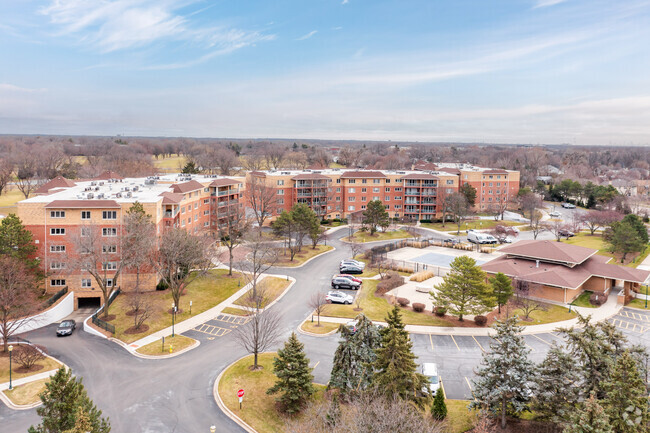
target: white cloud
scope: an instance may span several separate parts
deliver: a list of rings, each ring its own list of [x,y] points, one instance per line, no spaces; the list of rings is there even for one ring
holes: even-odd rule
[[[314,30],[296,39],[298,41],[300,41],[308,39],[315,35],[318,31],[316,30]]]
[[[568,0],[536,0],[536,2],[533,8],[539,8],[553,6],[558,4],[563,3]]]
[[[341,4],[344,5],[349,3],[349,0],[342,0]]]
[[[45,91],[45,89],[39,89],[27,88],[21,87],[6,83],[0,83],[0,92],[26,93],[30,93],[41,92]]]

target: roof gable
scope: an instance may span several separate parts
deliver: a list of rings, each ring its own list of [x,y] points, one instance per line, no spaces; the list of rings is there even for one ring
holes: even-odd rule
[[[61,176],[57,176],[35,190],[33,194],[48,194],[52,189],[57,188],[67,188],[75,186],[77,184],[73,181],[65,178]]]
[[[512,257],[519,257],[534,260],[546,261],[552,263],[557,263],[559,262],[573,265],[582,263],[587,259],[595,254],[597,251],[593,249],[559,242],[544,240],[522,240],[501,249],[500,251]]]
[[[177,184],[173,184],[171,187],[175,193],[181,193],[181,194],[194,191],[205,187],[202,184],[195,180],[190,180],[190,181],[182,183]]]

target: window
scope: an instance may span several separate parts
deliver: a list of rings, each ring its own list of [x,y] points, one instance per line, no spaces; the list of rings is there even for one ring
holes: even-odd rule
[[[446,184],[449,185],[453,185],[454,183],[453,179],[448,179],[447,181],[446,179]]]
[[[91,212],[89,211],[81,211],[81,219],[84,220],[90,220],[91,218]]]
[[[366,196],[362,196],[361,199],[361,201],[365,202],[366,200],[367,202],[367,198]]]
[[[50,228],[50,234],[53,235],[65,235],[65,228]]]
[[[356,180],[354,179],[349,179],[348,183],[351,184],[355,184],[356,182]]]
[[[192,219],[190,216],[187,220],[187,223],[190,224],[191,224],[192,220]]]
[[[115,211],[103,211],[102,214],[102,218],[106,220],[107,219],[116,219],[117,217],[117,212]]]
[[[52,285],[50,286],[65,286],[66,284],[66,280],[64,279],[52,279],[50,284]]]
[[[367,179],[362,179],[362,183],[365,184],[367,183]]]
[[[392,181],[390,179],[386,179],[385,182],[385,183],[389,183]]]
[[[50,211],[50,217],[53,218],[65,218],[65,211]]]
[[[81,235],[82,237],[86,237],[90,235],[90,227],[81,227]]]
[[[356,191],[356,189],[354,188],[349,188],[348,191],[348,193],[355,193]]]
[[[489,175],[489,179],[493,179],[493,175]]]
[[[385,205],[385,209],[388,210],[390,209],[390,205],[386,204],[388,205]]]
[[[61,252],[65,252],[66,250],[66,246],[64,245],[51,245],[50,248],[50,252],[55,253]]]
[[[498,174],[497,179],[500,179],[502,177],[499,175]]]
[[[349,197],[348,200],[350,202],[354,202],[356,199],[356,197]]]
[[[500,182],[497,182],[496,185],[498,187],[500,187]]]
[[[102,228],[102,236],[107,237],[112,237],[117,236],[117,228]]]
[[[355,210],[355,206],[351,205],[348,206],[348,211],[353,211]]]
[[[195,222],[198,221],[198,216],[200,215],[196,214],[194,216],[194,220]]]
[[[489,186],[492,187],[493,185],[493,183],[491,182],[489,182]]]
[[[195,210],[198,209],[198,202],[195,202],[194,204],[194,208]]]
[[[466,173],[464,176],[464,179],[468,179],[468,175]]]
[[[395,200],[400,200],[403,198],[400,196],[395,196],[395,198],[394,196]]]
[[[400,187],[395,187],[395,192],[401,192],[402,190],[402,188]]]
[[[279,198],[278,200],[277,198],[277,203],[280,204],[284,204],[284,200],[283,198]]]
[[[385,192],[389,193],[390,192],[390,188],[388,186],[386,189],[385,187]]]
[[[185,206],[181,207],[181,213],[184,214],[185,212]]]
[[[378,196],[373,196],[372,200],[375,201],[381,200],[380,199],[380,197]]]
[[[279,189],[277,193],[279,195],[284,195],[284,191],[283,189]]]
[[[204,227],[208,227],[209,226],[209,222],[204,222]]]
[[[364,206],[363,204],[361,207],[362,210],[365,210],[366,208],[365,204]]]
[[[209,192],[209,187],[207,187],[202,190],[205,192]]]
[[[338,195],[335,199],[337,200],[335,201],[341,201],[341,197],[339,196]]]
[[[337,180],[336,178],[336,183],[339,184],[341,183],[341,179],[339,177]]]
[[[91,279],[87,278],[83,278],[82,280],[81,278],[81,287],[84,288],[89,288],[92,286]]]
[[[278,180],[277,183],[278,186],[280,186],[284,185],[284,180]]]
[[[102,252],[105,253],[116,253],[116,245],[102,245]]]
[[[384,201],[390,201],[390,197],[389,196],[385,196],[384,199]]]
[[[117,263],[115,262],[105,262],[103,263],[102,264],[102,270],[116,270],[117,268]]]
[[[51,262],[50,265],[50,269],[55,270],[65,269],[66,268],[66,264],[62,262]]]
[[[394,208],[397,209],[401,209],[402,206],[400,205],[394,205]]]
[[[203,204],[209,204],[209,199],[204,199],[203,202]]]
[[[378,193],[380,192],[380,188],[373,188],[373,193]]]
[[[209,215],[209,210],[204,210],[203,215]]]
[[[492,194],[492,190],[488,190],[488,193],[491,194]]]
[[[111,278],[107,278],[106,281],[106,286],[109,287],[113,287],[113,279]]]
[[[366,193],[367,192],[367,188],[362,188],[361,191],[362,193]]]
[[[341,192],[341,188],[339,187],[337,187],[336,190],[337,193],[340,193]]]
[[[373,179],[373,183],[376,184],[378,184],[382,181],[379,179]]]

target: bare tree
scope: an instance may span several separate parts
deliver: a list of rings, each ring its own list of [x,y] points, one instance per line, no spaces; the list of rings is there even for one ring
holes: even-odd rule
[[[382,256],[377,259],[373,261],[371,265],[374,270],[376,270],[382,280],[384,279],[385,275],[390,269],[388,265],[387,261],[384,260]]]
[[[267,168],[276,170],[282,167],[282,164],[287,151],[285,147],[279,144],[270,142],[260,147],[265,160]]]
[[[245,324],[234,329],[233,334],[236,342],[249,353],[253,354],[254,358],[253,370],[259,369],[258,362],[258,354],[267,350],[274,346],[281,336],[280,317],[274,310],[257,310],[248,316]]]
[[[136,201],[125,214],[123,221],[124,238],[122,244],[122,259],[125,263],[126,267],[136,272],[136,283],[135,290],[139,290],[140,280],[140,275],[142,268],[148,265],[151,266],[156,245],[156,229],[154,224],[150,215],[146,214],[141,204]]]
[[[321,292],[316,292],[312,294],[309,303],[309,307],[316,312],[317,316],[317,325],[315,326],[320,326],[320,315],[327,309],[330,304],[327,302],[325,294]]]
[[[460,228],[463,222],[469,214],[469,205],[466,198],[463,194],[459,193],[452,193],[445,198],[445,206],[448,210],[448,212],[452,215],[457,226],[457,234],[460,235]]]
[[[36,280],[34,276],[20,260],[6,255],[0,255],[0,333],[2,337],[4,346],[4,351],[7,352],[8,342],[9,338],[22,326],[26,324],[31,320],[30,316],[37,309],[35,288]]]
[[[42,182],[38,177],[35,158],[37,156],[27,152],[23,155],[20,155],[15,162],[16,168],[16,186],[24,196],[27,199],[31,193],[39,187]]]
[[[14,169],[13,163],[7,158],[2,158],[0,161],[0,196],[5,190],[5,189],[12,178]]]
[[[277,190],[270,186],[266,185],[265,178],[251,174],[249,177],[249,181],[246,186],[247,190],[247,201],[254,214],[260,228],[262,227],[267,218],[274,214],[277,209],[278,203]]]
[[[235,152],[221,145],[214,147],[208,149],[206,153],[202,155],[202,160],[204,167],[206,163],[212,173],[216,167],[218,170],[219,174],[227,176],[232,175],[234,168],[239,165],[239,160]]]
[[[251,171],[255,171],[262,170],[265,164],[263,156],[259,152],[255,152],[242,157],[243,166],[246,170]]]
[[[509,236],[513,237],[517,237],[519,233],[517,230],[512,227],[499,224],[487,232],[495,237],[500,243],[504,243]]]
[[[229,253],[229,275],[232,276],[233,263],[234,257],[234,249],[243,242],[244,237],[251,227],[251,222],[247,217],[244,209],[239,206],[233,206],[225,222],[218,227],[218,234],[221,244],[227,248]]]
[[[569,230],[569,226],[561,220],[557,220],[546,223],[544,223],[545,229],[552,233],[556,238],[556,242],[560,242],[562,237],[567,235],[566,234]]]
[[[130,313],[133,315],[134,323],[134,329],[139,330],[147,319],[150,318],[153,312],[153,306],[150,298],[144,295],[138,287],[133,293],[129,295],[128,304],[131,309]]]
[[[350,250],[352,257],[353,258],[354,258],[358,255],[364,252],[365,248],[363,244],[359,242],[353,241],[349,242],[348,243],[348,247]]]
[[[252,293],[253,297],[258,297],[258,283],[261,276],[277,262],[278,258],[277,248],[275,247],[274,243],[262,240],[260,237],[250,234],[246,239],[246,248],[251,251],[244,260],[240,262],[238,267],[243,271],[244,278],[252,285]]]
[[[28,371],[32,369],[37,363],[45,358],[45,353],[42,348],[38,348],[30,344],[21,344],[17,346],[13,356],[16,360],[21,366],[21,368]]]
[[[530,222],[530,229],[532,233],[535,240],[536,240],[539,234],[547,230],[545,225],[542,220],[542,215],[540,211],[536,211],[531,215]]]
[[[591,210],[580,214],[581,221],[589,230],[591,235],[594,235],[597,230],[605,227],[609,226],[612,222],[619,221],[623,218],[623,215],[615,211],[607,211]]]
[[[522,310],[525,319],[530,319],[530,314],[535,311],[546,311],[546,304],[535,299],[536,296],[541,289],[539,284],[529,282],[529,281],[519,279],[515,279],[514,283],[515,291],[515,297],[514,302],[515,306]]]
[[[538,195],[533,192],[527,192],[518,197],[519,204],[521,209],[524,216],[528,215],[532,222],[534,212],[543,207],[543,201]]]
[[[214,242],[206,235],[193,235],[181,228],[174,228],[164,232],[160,238],[159,245],[155,260],[155,264],[162,278],[169,287],[175,306],[179,309],[180,299],[189,284],[197,278],[204,275],[213,264],[214,254]]]

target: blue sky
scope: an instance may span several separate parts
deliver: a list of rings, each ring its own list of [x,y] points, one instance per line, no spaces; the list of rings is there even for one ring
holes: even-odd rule
[[[650,144],[650,0],[278,0],[268,1],[202,0],[13,0],[0,3],[0,133],[64,134],[354,139],[365,140],[472,141],[509,143]]]

